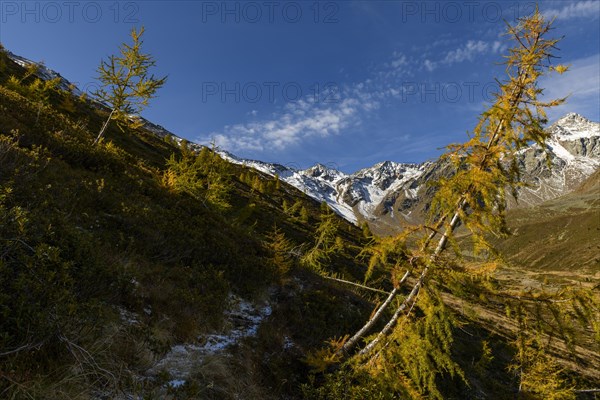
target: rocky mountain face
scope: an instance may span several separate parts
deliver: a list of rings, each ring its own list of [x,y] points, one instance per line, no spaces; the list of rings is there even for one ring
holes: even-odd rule
[[[596,171],[600,165],[600,124],[589,120],[575,113],[569,113],[548,128],[551,136],[547,143],[547,148],[550,158],[549,166],[543,150],[537,146],[531,146],[520,153],[520,165],[523,171],[523,179],[529,186],[522,189],[519,196],[519,203],[512,206],[526,206],[535,205],[571,192]]]
[[[276,175],[318,201],[325,201],[339,214],[353,223],[368,222],[374,232],[383,234],[395,232],[407,223],[417,223],[421,221],[435,190],[430,184],[450,172],[450,168],[439,160],[417,164],[408,164],[386,161],[349,175],[320,164],[305,170],[298,170],[280,165],[241,159],[223,151],[223,156],[235,163],[244,164],[271,175]],[[544,150],[535,144],[520,151],[518,158],[523,173],[522,178],[527,185],[519,191],[518,203],[511,199],[510,208],[532,206],[568,193],[573,190],[600,167],[600,124],[575,113],[569,113],[548,128],[551,135]]]
[[[442,176],[451,173],[449,166],[438,160],[415,164],[386,161],[349,175],[320,164],[302,171],[281,165],[242,159],[222,150],[221,155],[231,162],[248,166],[273,176],[277,175],[284,181],[302,191],[319,202],[325,202],[342,217],[355,224],[367,221],[374,233],[385,234],[399,231],[405,223],[420,223],[435,191],[431,184]],[[519,155],[519,163],[523,173],[522,177],[527,186],[520,190],[518,203],[511,199],[509,208],[532,206],[569,193],[595,172],[600,167],[600,123],[591,121],[575,113],[570,113],[560,119],[548,128],[551,135],[546,150],[534,145],[522,150]],[[76,95],[82,94],[78,88],[58,73],[38,63],[38,76],[45,80],[60,78],[59,87]],[[141,118],[144,127],[160,137],[171,136],[178,141],[182,140],[163,127]],[[25,68],[35,62],[8,52],[9,58]],[[100,108],[108,108],[104,104],[91,100],[94,105]],[[196,149],[202,146],[189,144]]]

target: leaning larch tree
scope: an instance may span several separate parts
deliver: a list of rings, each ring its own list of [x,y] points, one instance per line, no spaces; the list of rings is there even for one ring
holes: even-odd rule
[[[566,72],[567,66],[551,66],[549,62],[559,39],[546,39],[545,35],[550,31],[550,25],[537,10],[532,16],[519,20],[517,26],[508,26],[508,33],[515,43],[505,58],[507,81],[499,83],[500,88],[491,107],[483,113],[467,142],[448,146],[449,151],[441,157],[451,162],[455,171],[451,177],[438,182],[438,189],[429,211],[428,224],[407,229],[405,234],[384,242],[371,261],[372,265],[381,260],[388,250],[404,243],[408,235],[417,235],[424,231],[428,232],[418,248],[409,258],[409,270],[399,283],[404,283],[410,273],[419,275],[410,293],[397,309],[393,317],[377,337],[361,350],[363,354],[368,352],[392,330],[398,318],[413,302],[431,270],[440,268],[440,257],[446,250],[460,222],[472,233],[477,250],[493,250],[485,238],[486,233],[505,237],[508,233],[505,223],[506,188],[515,195],[520,182],[520,175],[515,156],[519,149],[534,141],[543,149],[549,134],[542,127],[547,121],[544,109],[561,104],[565,99],[543,102],[538,99],[544,89],[538,87],[538,79],[549,71]],[[352,349],[365,332],[364,328],[372,326],[381,315],[380,311],[389,305],[399,290],[398,284],[370,321],[355,335],[346,342],[341,350],[346,353]],[[397,266],[401,268],[407,263],[399,262]]]
[[[531,16],[520,19],[515,26],[508,25],[507,34],[514,43],[505,57],[507,79],[501,82],[492,104],[480,117],[476,126],[465,143],[450,145],[443,158],[453,165],[453,175],[437,182],[438,189],[430,207],[427,224],[407,228],[400,236],[382,239],[370,249],[371,255],[369,271],[378,265],[390,268],[394,288],[361,329],[336,344],[334,355],[330,360],[359,359],[374,361],[386,348],[391,358],[389,348],[403,342],[420,343],[407,333],[410,329],[421,329],[421,334],[432,336],[443,351],[436,353],[435,346],[422,350],[427,355],[419,355],[417,348],[408,349],[405,356],[399,355],[396,361],[405,368],[418,389],[438,397],[442,396],[435,387],[435,373],[445,371],[453,375],[462,373],[451,359],[447,336],[450,330],[448,320],[439,309],[444,307],[442,298],[435,289],[452,269],[452,262],[461,259],[461,252],[455,240],[455,231],[461,225],[469,231],[476,251],[493,259],[494,251],[487,238],[491,236],[502,237],[509,233],[505,223],[505,211],[507,192],[516,196],[520,178],[516,157],[518,149],[536,142],[543,150],[549,134],[543,128],[547,120],[545,109],[562,104],[565,99],[540,101],[543,90],[538,86],[539,78],[550,72],[564,73],[568,67],[550,64],[558,39],[547,39],[551,24],[536,10]],[[381,319],[392,304],[396,304],[396,310],[378,334],[364,338]],[[405,298],[399,301],[402,288],[409,281],[412,286]],[[415,306],[421,310],[420,317],[407,318]],[[354,350],[364,339],[367,344],[358,351]],[[427,327],[428,312],[433,317]],[[414,364],[413,372],[407,364]],[[423,372],[429,368],[433,373]]]
[[[152,56],[142,52],[144,27],[138,31],[134,28],[131,32],[132,44],[123,43],[120,47],[120,55],[112,55],[106,60],[102,60],[98,69],[99,77],[102,87],[93,93],[97,99],[109,106],[111,111],[92,145],[97,144],[103,136],[111,120],[115,120],[121,129],[125,126],[136,127],[135,118],[149,104],[149,100],[156,97],[156,91],[162,87],[166,81],[166,77],[158,78],[148,72],[156,63]]]

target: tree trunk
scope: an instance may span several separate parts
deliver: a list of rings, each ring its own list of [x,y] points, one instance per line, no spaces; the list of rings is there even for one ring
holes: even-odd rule
[[[332,280],[338,282],[350,285],[364,289],[380,293],[389,294],[391,294],[386,291],[374,288],[364,285],[360,284],[350,281],[330,276],[324,275],[321,276],[325,279]]]
[[[39,103],[38,104],[37,114],[35,124],[36,125],[38,124],[41,111],[42,105],[44,105],[41,102]]]
[[[399,289],[409,276],[409,271],[407,271],[399,283],[397,287],[392,290],[384,302],[362,328],[353,336],[347,341],[345,343],[342,348],[338,350],[338,354],[346,354],[353,348],[366,332],[368,332],[373,326],[380,318],[383,314],[384,311],[398,293]]]
[[[407,298],[402,303],[396,310],[393,316],[385,326],[379,333],[376,338],[372,341],[359,352],[359,355],[368,354],[383,338],[389,334],[396,324],[401,314],[416,297],[429,270],[429,266],[424,268],[424,269]],[[436,249],[429,259],[431,264],[445,248],[449,237],[458,224],[460,213],[466,204],[465,199],[461,200],[451,221],[437,245]]]
[[[336,353],[339,355],[347,355],[353,347],[357,344],[359,339],[374,326],[377,321],[383,316],[383,312],[389,305],[398,293],[399,289],[409,276],[410,272],[408,270],[399,283],[397,288],[394,288],[384,303],[380,306],[376,312],[358,332],[344,344],[344,346]],[[421,249],[424,250],[437,234],[437,230],[445,220],[445,216],[440,218],[435,229],[428,237]]]
[[[92,144],[92,146],[96,145],[100,140],[103,136],[106,129],[112,117],[116,110],[114,108],[109,115],[109,116],[103,125],[98,135]]]

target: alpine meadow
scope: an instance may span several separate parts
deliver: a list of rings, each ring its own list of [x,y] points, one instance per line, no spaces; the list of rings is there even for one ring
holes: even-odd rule
[[[596,399],[600,394],[600,124],[581,115],[599,107],[600,41],[588,35],[598,30],[597,1],[560,1],[538,4],[484,2],[484,11],[496,6],[504,17],[476,22],[479,3],[398,1],[364,2],[344,2],[236,2],[151,2],[77,3],[50,22],[50,2],[3,3],[0,54],[0,399]],[[14,36],[23,29],[48,29],[48,37],[36,37],[48,59],[69,59],[66,48],[81,62],[64,61],[65,72],[29,59],[20,47],[30,36]],[[93,86],[73,83],[61,74],[93,74]],[[97,21],[76,22],[82,10],[97,9]],[[482,98],[474,98],[476,82],[489,82]],[[173,133],[152,120],[175,125],[182,133]],[[380,61],[390,42],[392,58]],[[571,33],[580,47],[569,51]],[[450,89],[469,87],[450,99]],[[84,70],[90,56],[97,70]],[[449,4],[461,13],[452,20]],[[385,157],[418,162],[382,161]]]

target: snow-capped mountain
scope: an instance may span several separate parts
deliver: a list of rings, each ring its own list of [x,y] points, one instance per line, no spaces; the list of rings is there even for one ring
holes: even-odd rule
[[[272,176],[277,175],[282,180],[302,191],[319,202],[325,202],[340,215],[355,224],[362,220],[371,219],[375,211],[390,192],[403,191],[409,196],[414,196],[416,192],[412,184],[414,180],[422,175],[431,163],[415,164],[402,164],[389,161],[383,162],[349,175],[321,164],[316,165],[304,170],[299,170],[278,164],[272,164],[254,160],[242,159],[222,150],[220,154],[229,161],[250,167]]]
[[[434,191],[429,183],[450,172],[449,167],[438,160],[419,164],[406,164],[386,161],[352,174],[346,174],[320,164],[305,170],[298,170],[280,165],[238,158],[226,152],[221,152],[223,156],[232,162],[248,166],[273,176],[277,175],[283,180],[318,201],[324,201],[341,216],[354,223],[368,221],[375,230],[383,233],[399,229],[403,224],[420,222]],[[529,185],[519,190],[519,203],[511,202],[510,207],[521,207],[535,205],[570,192],[600,167],[600,124],[575,113],[569,113],[548,128],[552,137],[546,142],[551,168],[547,164],[546,153],[537,144],[520,151],[519,160],[523,173],[522,178]]]
[[[538,146],[532,146],[524,150],[520,155],[521,166],[524,180],[529,186],[521,189],[519,197],[519,204],[524,206],[537,204],[560,196],[573,190],[600,167],[600,124],[589,120],[575,113],[570,113],[560,119],[548,128],[551,136],[547,143],[551,163],[550,168],[543,152]]]
[[[220,151],[221,155],[232,163],[242,164],[272,176],[277,175],[282,180],[293,186],[320,202],[325,202],[342,217],[355,224],[367,220],[376,234],[397,231],[403,224],[420,222],[434,193],[430,183],[450,172],[449,167],[439,160],[415,164],[410,164],[385,161],[351,174],[347,174],[321,164],[302,170],[260,161],[243,159],[224,151]],[[522,178],[529,185],[519,190],[519,203],[511,202],[508,207],[519,207],[535,205],[570,192],[600,167],[600,123],[591,121],[575,113],[571,113],[561,118],[548,128],[551,136],[547,143],[547,151],[550,158],[550,168],[546,158],[546,152],[536,144],[520,151],[519,160],[523,173]],[[39,66],[37,74],[43,80],[60,78],[59,88],[80,96],[81,91],[58,73],[42,65],[9,52],[9,57],[24,68],[34,63]],[[178,141],[183,140],[163,127],[141,118],[145,128],[158,136],[171,136]],[[108,106],[92,99],[92,103],[101,108]],[[191,143],[192,147],[198,149],[202,146]]]
[[[352,223],[357,223],[358,221],[352,207],[347,204],[341,197],[337,188],[339,183],[347,179],[348,175],[320,164],[318,164],[306,170],[299,170],[281,165],[254,160],[241,159],[225,151],[219,151],[220,155],[228,161],[255,169],[271,176],[277,176],[282,180],[295,187],[314,199],[320,202],[324,201],[337,213]]]

